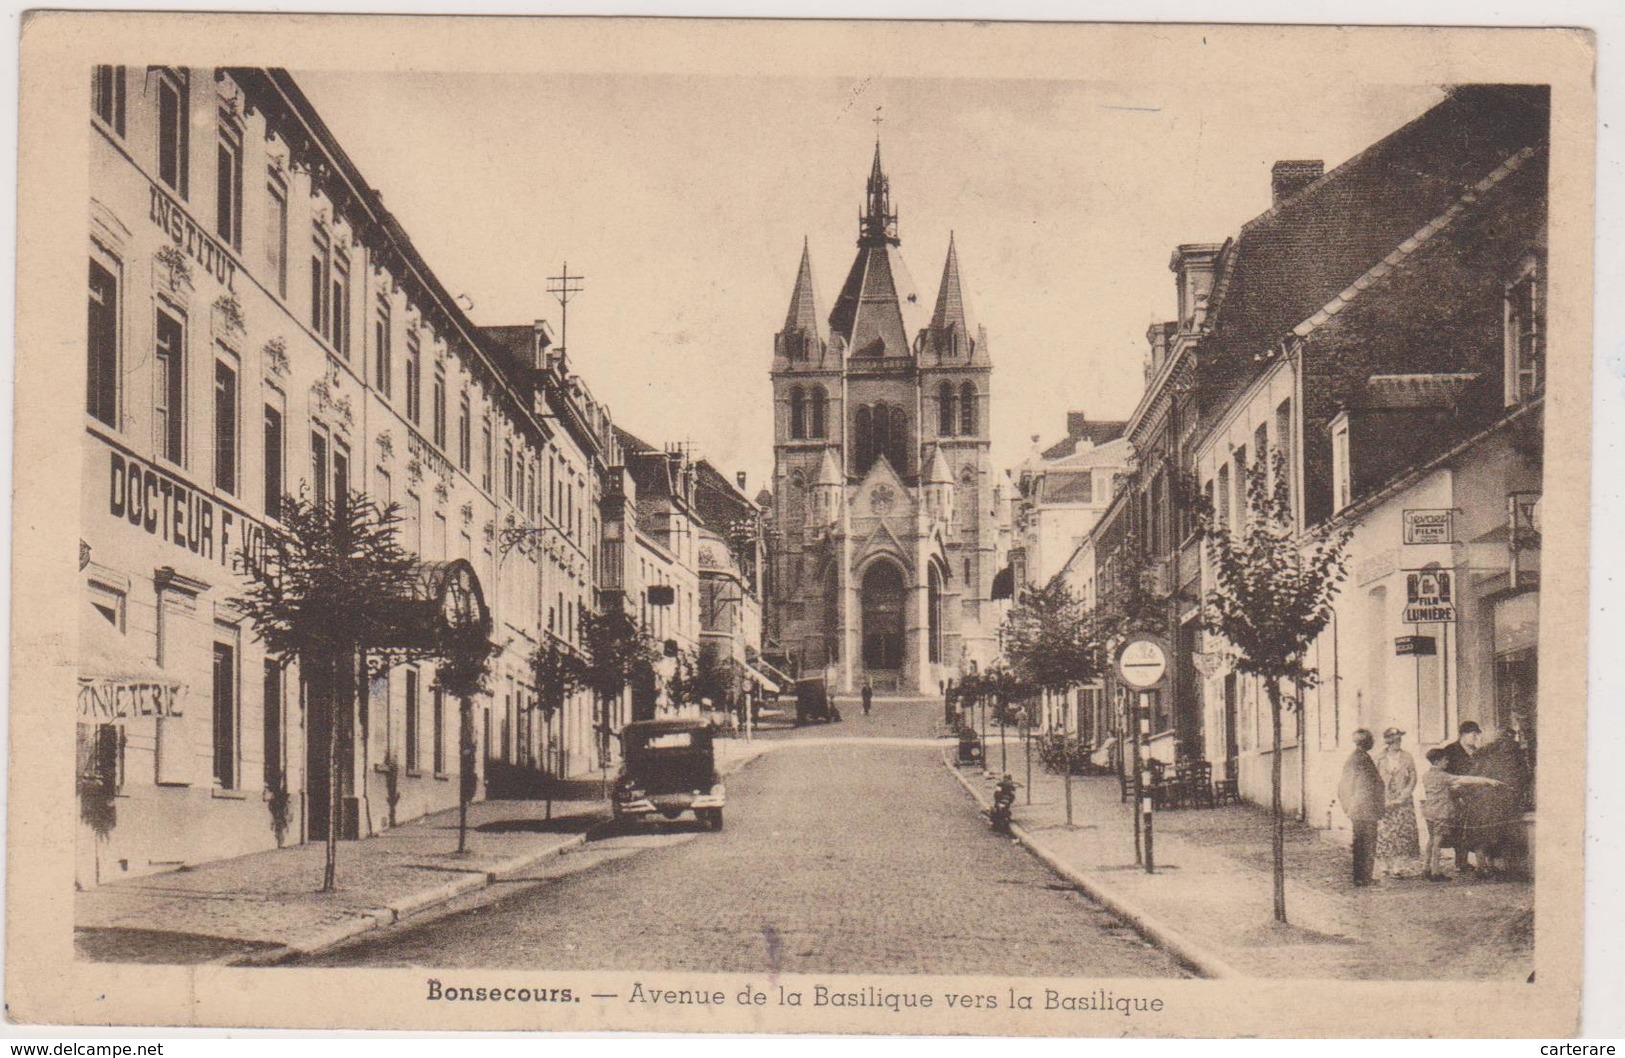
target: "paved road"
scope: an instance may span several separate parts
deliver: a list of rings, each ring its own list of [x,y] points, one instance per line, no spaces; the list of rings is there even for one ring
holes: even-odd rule
[[[722,833],[697,832],[683,824],[595,841],[521,879],[472,895],[436,921],[392,927],[313,961],[319,965],[651,969],[735,972],[863,972],[1083,976],[1177,976],[1181,967],[1085,898],[1065,886],[1019,847],[994,835],[941,763],[941,747],[926,741],[940,729],[940,703],[882,703],[868,720],[843,706],[844,724],[761,735],[785,742],[730,778],[727,826]]]

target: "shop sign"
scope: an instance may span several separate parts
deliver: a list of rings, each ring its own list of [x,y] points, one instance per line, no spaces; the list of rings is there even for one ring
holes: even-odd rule
[[[241,573],[243,552],[256,553],[263,550],[266,541],[263,527],[178,477],[132,456],[109,448],[108,514],[182,549]]]
[[[1402,619],[1404,623],[1414,624],[1425,623],[1452,623],[1456,621],[1456,610],[1453,594],[1453,575],[1449,570],[1430,569],[1406,572],[1407,600]]]
[[[149,220],[168,235],[176,247],[192,258],[230,292],[235,293],[234,282],[237,265],[236,260],[176,203],[156,185],[150,185]]]
[[[79,681],[78,716],[86,721],[106,723],[132,718],[152,716],[177,717],[182,715],[185,689],[182,683],[147,680],[132,680],[82,676]]]
[[[1437,642],[1434,636],[1407,635],[1395,638],[1395,652],[1397,656],[1437,656]]]
[[[1449,544],[1454,542],[1453,529],[1453,509],[1405,509],[1403,513],[1403,543],[1407,545]]]

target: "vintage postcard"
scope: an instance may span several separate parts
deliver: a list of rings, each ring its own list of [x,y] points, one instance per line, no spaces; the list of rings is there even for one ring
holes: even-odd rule
[[[1168,1036],[1498,1036],[1572,1032],[1581,1006],[1594,42],[1571,30],[50,13],[24,19],[6,996],[9,1017],[32,1024],[391,1029]]]

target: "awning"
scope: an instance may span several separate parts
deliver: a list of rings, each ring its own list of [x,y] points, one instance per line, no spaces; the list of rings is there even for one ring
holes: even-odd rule
[[[768,677],[778,685],[774,693],[781,693],[783,687],[795,684],[795,679],[784,671],[763,658],[759,657],[749,662],[749,665]]]
[[[766,692],[772,694],[780,694],[780,686],[766,675],[755,668],[754,664],[747,663],[742,668],[746,676],[754,682]]]
[[[77,712],[80,719],[87,722],[111,723],[130,718],[149,716],[181,716],[184,709],[186,685],[134,650],[121,632],[114,628],[102,612],[87,603],[81,619],[80,668]]]

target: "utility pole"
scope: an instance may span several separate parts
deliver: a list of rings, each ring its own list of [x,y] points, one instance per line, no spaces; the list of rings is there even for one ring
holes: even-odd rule
[[[584,292],[584,286],[578,285],[584,276],[570,274],[567,262],[562,265],[560,276],[547,277],[547,290],[554,296],[561,306],[561,322],[560,349],[568,351],[568,304],[574,295]]]

